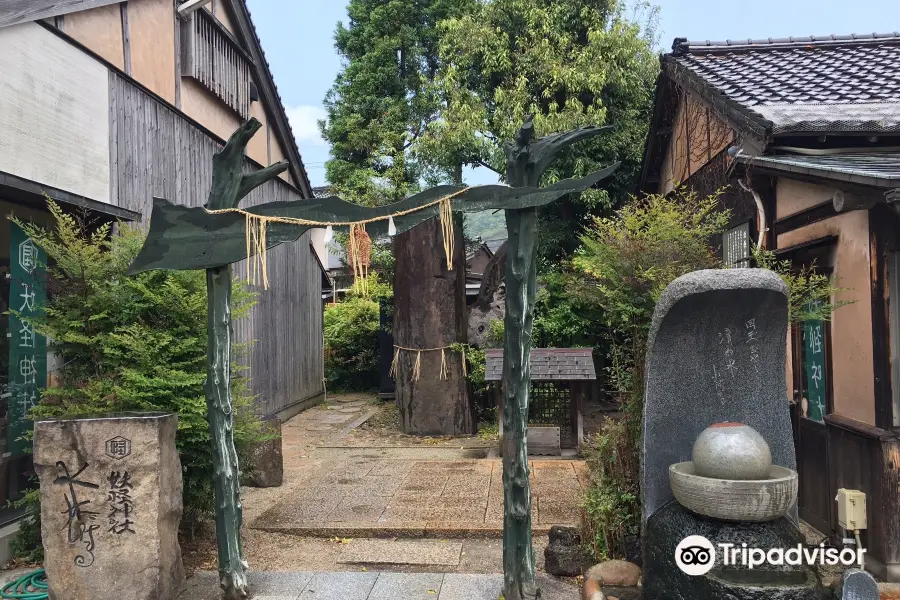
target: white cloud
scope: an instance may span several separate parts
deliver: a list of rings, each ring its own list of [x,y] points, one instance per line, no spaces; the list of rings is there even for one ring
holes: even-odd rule
[[[317,121],[326,118],[326,112],[323,107],[311,105],[300,105],[296,106],[287,107],[286,111],[297,143],[301,145],[318,146],[324,146],[325,143],[320,134]]]

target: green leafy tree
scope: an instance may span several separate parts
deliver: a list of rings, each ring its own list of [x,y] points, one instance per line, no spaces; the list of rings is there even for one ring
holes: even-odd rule
[[[408,149],[436,116],[441,98],[433,82],[439,68],[437,23],[443,19],[460,14],[476,2],[469,0],[350,0],[348,7],[349,24],[339,23],[335,33],[335,47],[345,62],[326,98],[327,120],[320,123],[323,136],[331,145],[331,158],[326,164],[327,177],[338,194],[348,200],[368,205],[378,205],[397,201],[418,188],[421,170]]]
[[[31,320],[36,330],[48,337],[50,349],[61,359],[62,366],[57,370],[58,386],[46,390],[33,412],[34,417],[65,416],[132,411],[162,411],[178,413],[179,427],[176,441],[183,469],[185,524],[194,525],[214,510],[212,445],[203,386],[206,377],[207,331],[205,274],[200,271],[151,271],[128,277],[127,270],[143,244],[142,232],[121,224],[113,235],[109,223],[96,227],[63,212],[55,203],[48,204],[57,225],[49,231],[31,224],[19,223],[25,231],[48,255],[48,303],[42,314]],[[258,421],[253,413],[253,399],[246,389],[246,379],[235,377],[235,440],[242,452],[261,436]],[[236,319],[246,315],[255,298],[240,282],[235,284],[232,308]]]
[[[587,125],[615,124],[615,130],[566,150],[543,175],[543,185],[563,178],[584,175],[614,161],[622,161],[622,166],[603,190],[590,190],[555,203],[541,210],[539,261],[543,271],[577,246],[580,226],[587,214],[599,214],[625,200],[632,188],[640,165],[658,63],[655,52],[656,9],[639,3],[630,18],[625,3],[618,0],[486,0],[465,13],[441,21],[438,82],[442,103],[440,118],[432,120],[413,148],[421,163],[445,172],[461,160],[465,165],[487,167],[502,175],[507,169],[503,150],[527,115],[534,114],[537,136]]]

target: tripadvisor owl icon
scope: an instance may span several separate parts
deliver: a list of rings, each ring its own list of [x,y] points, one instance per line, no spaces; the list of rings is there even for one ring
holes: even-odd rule
[[[684,538],[678,545],[675,550],[675,559],[678,566],[686,575],[697,576],[703,575],[710,571],[714,565],[715,561],[715,549],[712,543],[706,538],[702,536],[695,535]]]

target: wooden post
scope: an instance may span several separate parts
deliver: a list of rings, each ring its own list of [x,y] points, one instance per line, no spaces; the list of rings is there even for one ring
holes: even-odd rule
[[[240,471],[233,433],[233,405],[231,385],[231,347],[232,319],[231,314],[232,270],[230,264],[207,269],[208,313],[208,349],[207,380],[205,384],[208,417],[212,438],[216,514],[215,515],[220,583],[226,600],[242,600],[250,597],[249,583],[247,578],[248,566],[243,557],[240,533],[242,522],[242,506],[240,500]],[[287,163],[280,163],[249,175],[243,175],[243,163],[246,146],[253,135],[262,125],[255,119],[250,119],[233,134],[223,150],[214,156],[212,184],[207,206],[211,210],[237,207],[239,201],[254,188],[275,177],[287,168]]]
[[[231,339],[232,323],[231,314],[232,270],[230,264],[222,267],[207,269],[208,313],[208,351],[207,380],[205,386],[209,424],[212,432],[213,448],[214,481],[216,508],[215,513],[220,581],[226,600],[237,600],[249,597],[249,584],[247,578],[247,565],[243,558],[240,530],[242,523],[242,506],[240,502],[240,472],[233,434],[233,404],[231,392]]]
[[[530,355],[536,283],[534,251],[535,247],[537,214],[535,209],[506,210],[509,251],[505,278],[506,284],[506,300],[503,379],[504,383],[503,421],[503,479],[505,504],[503,541],[504,553],[505,599],[516,600],[536,597],[532,535],[531,493],[527,452],[527,424],[530,389]]]
[[[503,542],[504,594],[505,600],[523,600],[539,597],[541,592],[535,586],[532,540],[531,496],[527,448],[527,422],[531,387],[530,358],[536,286],[537,207],[505,210],[508,233],[505,279],[506,288],[505,297],[502,424],[503,479],[505,504]],[[514,143],[506,145],[507,165],[507,184],[513,187],[538,187],[543,173],[561,151],[572,144],[606,131],[607,127],[584,127],[536,140],[532,115],[527,118],[517,134]],[[611,174],[618,165],[613,165],[606,170]]]
[[[502,448],[504,499],[503,563],[504,567],[504,597],[508,600],[521,600],[540,597],[535,584],[532,539],[532,522],[530,476],[527,454],[527,426],[530,389],[530,357],[536,285],[535,247],[537,238],[537,210],[533,208],[505,210],[508,235],[505,277],[504,358],[503,363]],[[515,145],[507,148],[508,162],[507,183],[514,187],[536,185],[528,147],[533,136],[533,127],[530,120],[520,129]]]

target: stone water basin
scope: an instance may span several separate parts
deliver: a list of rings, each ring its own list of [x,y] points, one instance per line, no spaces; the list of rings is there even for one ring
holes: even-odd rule
[[[677,502],[695,514],[725,521],[739,521],[760,522],[773,520],[785,514],[796,500],[798,492],[798,477],[796,471],[775,465],[771,466],[768,478],[752,480],[719,479],[697,475],[692,460],[671,465],[669,471],[670,486]]]

